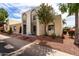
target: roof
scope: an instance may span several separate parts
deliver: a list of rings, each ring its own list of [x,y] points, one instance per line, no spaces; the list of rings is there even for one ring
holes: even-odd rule
[[[14,20],[9,20],[9,25],[19,24],[23,23],[22,22]]]

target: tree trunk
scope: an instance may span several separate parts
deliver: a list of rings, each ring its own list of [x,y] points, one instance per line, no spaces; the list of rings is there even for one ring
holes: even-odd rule
[[[46,26],[46,24],[44,24],[44,27],[45,31],[44,29],[45,33],[45,37],[47,35]]]
[[[76,10],[75,15],[75,39],[74,43],[77,44],[79,44],[79,36],[78,38],[79,34],[79,30],[78,32],[79,28],[79,24],[78,26],[79,21],[78,18],[78,10]]]

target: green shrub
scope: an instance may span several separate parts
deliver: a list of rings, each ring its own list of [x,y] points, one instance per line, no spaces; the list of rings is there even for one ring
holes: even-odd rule
[[[12,34],[13,32],[11,26],[8,32],[8,34]]]
[[[65,34],[67,34],[67,30],[64,29],[63,32],[63,34],[67,35]]]
[[[74,35],[75,37],[75,31],[69,31],[68,34],[69,32],[69,37],[70,35],[72,39]]]
[[[63,30],[63,34],[66,35],[70,28],[66,27],[64,27]]]
[[[53,36],[51,37],[55,39],[56,38],[56,34],[54,32],[51,36]]]
[[[55,37],[57,38],[61,38],[61,36],[59,35],[57,36]]]

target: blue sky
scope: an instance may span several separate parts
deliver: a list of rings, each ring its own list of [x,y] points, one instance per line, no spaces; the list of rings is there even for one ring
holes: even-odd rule
[[[21,16],[23,12],[24,12],[30,9],[29,9],[40,5],[42,2],[39,3],[39,2],[38,3],[37,2],[36,3],[35,2],[32,3],[32,2],[31,3],[29,2],[29,3],[0,3],[0,8],[5,8],[8,11],[9,17],[10,20],[17,20],[17,21],[21,21]],[[74,26],[75,23],[74,23],[74,16],[66,17],[67,16],[67,13],[62,15],[63,20],[65,18],[67,23],[66,26]],[[57,3],[51,3],[50,1],[48,2],[49,4],[52,5],[53,8],[54,8],[54,9],[58,14],[62,13],[58,9]],[[35,3],[35,4],[34,3]]]
[[[22,12],[26,11],[31,8],[34,8],[32,6],[28,6],[23,4],[17,3],[0,3],[0,8],[5,8],[8,12],[9,16],[9,20],[10,19],[14,20],[12,19],[17,20],[21,21],[19,20],[21,20],[21,16]]]
[[[75,26],[75,16],[73,14],[72,16],[66,17],[66,24],[67,22],[66,26],[71,27]]]

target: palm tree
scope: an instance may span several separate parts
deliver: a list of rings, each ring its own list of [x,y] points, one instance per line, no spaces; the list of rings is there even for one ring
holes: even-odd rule
[[[74,13],[75,17],[75,28],[76,26],[75,31],[76,29],[75,34],[75,41],[74,42],[75,44],[79,44],[79,39],[78,34],[79,36],[78,31],[79,33],[78,28],[79,30],[78,21],[79,23],[78,17],[79,5],[79,3],[61,3],[63,4],[60,3],[59,5],[59,9],[62,13],[67,12],[69,13],[68,16],[73,15]]]
[[[39,8],[37,12],[37,15],[40,21],[40,23],[44,24],[45,29],[44,27],[45,31],[45,35],[47,35],[46,28],[46,27],[49,22],[53,22],[55,14],[55,13],[52,7],[47,4],[46,5],[43,3],[42,3]]]

